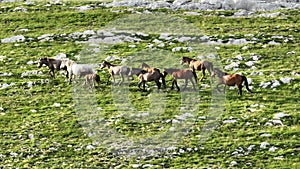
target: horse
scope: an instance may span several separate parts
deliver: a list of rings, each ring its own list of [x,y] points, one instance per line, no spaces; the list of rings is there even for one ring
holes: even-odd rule
[[[94,88],[96,83],[97,83],[98,87],[98,92],[100,89],[100,76],[98,74],[94,73],[95,74],[89,74],[85,75],[85,80],[83,85],[87,85],[87,83],[92,90]],[[91,81],[93,82],[91,86]]]
[[[142,66],[143,70],[144,70],[149,73],[159,72],[157,73],[159,74],[161,79],[162,79],[162,81],[164,88],[166,88],[165,77],[160,71],[160,69],[151,67],[147,64],[146,63],[142,63]]]
[[[115,83],[115,79],[114,76],[117,75],[121,76],[121,80],[118,85],[121,85],[124,81],[124,76],[125,74],[128,78],[129,81],[128,73],[129,75],[130,71],[130,68],[126,66],[118,66],[110,63],[106,61],[105,61],[101,64],[100,68],[102,69],[106,67],[107,68],[108,68],[110,76],[111,76],[113,80],[113,84],[116,85]],[[107,83],[107,85],[109,81],[109,77]]]
[[[95,68],[99,66],[96,64],[79,64],[75,62],[72,60],[63,60],[61,64],[61,67],[67,67],[67,70],[69,74],[69,83],[71,83],[74,74],[74,81],[76,77],[77,75],[80,78],[88,74],[94,74],[96,73]]]
[[[218,87],[219,85],[224,84],[224,93],[225,91],[226,85],[231,86],[237,85],[238,89],[238,95],[239,93],[241,97],[242,95],[242,88],[243,88],[242,84],[244,81],[247,91],[251,93],[253,92],[249,89],[248,82],[248,81],[246,77],[247,76],[243,76],[238,74],[229,74],[220,70],[221,69],[215,68],[213,73],[212,77],[216,77],[214,76],[217,75],[219,79],[219,82],[217,86],[217,90],[220,91]]]
[[[197,77],[196,73],[190,70],[186,69],[167,69],[165,68],[163,72],[163,75],[166,76],[168,74],[172,75],[173,79],[171,90],[175,89],[174,88],[174,83],[176,86],[178,91],[180,91],[180,87],[179,89],[177,82],[177,79],[185,79],[185,85],[183,89],[184,90],[186,89],[188,82],[188,80],[190,80],[193,86],[193,89],[196,90],[194,81],[193,80],[194,77],[196,83],[197,79]]]
[[[185,63],[187,63],[190,69],[192,69],[194,73],[197,70],[202,71],[202,76],[200,80],[201,82],[204,79],[205,75],[205,70],[207,69],[210,75],[212,74],[213,70],[213,66],[212,62],[210,62],[206,60],[198,60],[186,57],[182,57],[182,58],[180,62],[181,66],[182,65]]]
[[[55,74],[54,70],[57,70],[58,71],[62,69],[64,70],[68,70],[67,69],[65,66],[61,67],[62,60],[58,59],[51,58],[45,57],[43,58],[39,58],[38,67],[39,68],[40,68],[45,64],[50,69],[49,73],[52,78],[55,78]],[[66,77],[68,78],[68,73],[67,71]]]
[[[158,88],[158,91],[161,87],[161,83],[159,81],[160,77],[161,79],[161,74],[157,71],[156,71],[149,73],[149,72],[142,74],[139,75],[138,78],[139,79],[138,86],[139,89],[142,90],[141,88],[141,84],[143,84],[143,89],[145,92],[145,86],[146,82],[155,81],[156,84]]]

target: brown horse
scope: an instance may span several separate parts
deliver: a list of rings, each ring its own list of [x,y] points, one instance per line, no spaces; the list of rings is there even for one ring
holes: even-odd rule
[[[158,72],[158,75],[159,73],[161,80],[162,78],[162,83],[164,87],[165,88],[166,88],[165,77],[160,71],[160,69],[151,67],[147,64],[146,63],[142,63],[142,66],[143,70],[147,71],[145,72],[151,73]]]
[[[106,61],[104,61],[101,65],[100,69],[106,68],[104,67],[108,68],[110,76],[111,76],[113,81],[113,85],[116,85],[114,76],[117,75],[121,76],[121,81],[119,83],[120,86],[124,81],[124,75],[128,76],[129,72],[130,72],[130,68],[126,66],[118,66],[110,63]],[[107,83],[107,85],[109,81],[109,77]]]
[[[67,66],[61,67],[62,60],[58,59],[51,58],[45,57],[44,58],[40,58],[38,64],[38,68],[40,68],[45,64],[50,69],[49,73],[51,77],[55,78],[55,75],[54,70],[57,70],[58,71],[62,69],[65,70],[67,70]],[[69,74],[67,71],[66,77],[68,78]]]
[[[213,71],[213,66],[212,62],[210,62],[206,60],[202,60],[202,61],[186,57],[182,57],[182,59],[180,63],[181,65],[185,63],[188,64],[189,68],[195,72],[197,70],[202,71],[202,76],[200,80],[201,82],[204,79],[205,75],[205,70],[207,69],[210,75]]]
[[[155,72],[149,73],[149,72],[142,74],[139,75],[138,78],[139,79],[138,86],[141,91],[141,84],[143,84],[143,89],[145,92],[145,86],[146,82],[155,81],[156,84],[158,88],[158,91],[161,87],[161,83],[159,81],[160,77],[161,79],[161,74],[157,71],[153,71]]]
[[[163,75],[166,76],[167,74],[171,74],[173,78],[173,80],[171,90],[175,89],[174,88],[174,84],[175,84],[178,91],[180,91],[180,87],[179,89],[177,82],[177,79],[185,79],[185,85],[183,89],[184,90],[186,89],[188,82],[189,79],[193,85],[193,89],[196,90],[194,81],[193,80],[194,77],[196,83],[197,79],[197,77],[196,73],[190,70],[186,69],[164,69]]]
[[[87,83],[92,90],[94,88],[96,83],[97,83],[98,87],[98,92],[100,89],[100,76],[98,74],[94,73],[95,74],[89,74],[85,75],[85,80],[83,85],[87,85]],[[91,81],[93,82],[91,86]]]
[[[231,86],[237,85],[238,89],[239,89],[238,92],[241,96],[242,94],[242,88],[243,88],[242,84],[244,81],[247,90],[251,93],[253,92],[249,89],[247,78],[244,76],[237,74],[230,74],[223,72],[220,69],[216,68],[215,68],[212,76],[215,77],[213,76],[217,75],[219,79],[219,82],[217,86],[217,90],[220,91],[218,87],[220,84],[224,84],[224,93],[225,91],[226,85]]]

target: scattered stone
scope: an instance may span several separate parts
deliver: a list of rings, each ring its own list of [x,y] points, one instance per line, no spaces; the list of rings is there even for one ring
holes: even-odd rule
[[[262,142],[260,146],[261,149],[265,149],[266,147],[270,145],[268,142]]]

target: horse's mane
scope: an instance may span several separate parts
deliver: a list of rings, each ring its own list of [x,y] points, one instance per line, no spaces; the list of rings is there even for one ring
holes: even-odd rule
[[[214,68],[215,70],[225,75],[230,75],[228,74],[230,73],[224,72],[218,68]]]
[[[108,65],[113,67],[117,65],[115,65],[109,62],[105,61],[104,62],[105,64],[109,64]]]
[[[184,60],[194,61],[198,61],[197,60],[192,58],[186,57],[185,56],[181,58]]]
[[[147,64],[146,63],[142,63],[142,68],[149,68],[151,67]]]

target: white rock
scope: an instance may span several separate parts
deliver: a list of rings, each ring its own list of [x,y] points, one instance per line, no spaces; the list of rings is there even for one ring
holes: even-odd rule
[[[265,149],[266,147],[270,145],[268,142],[262,142],[260,146],[261,149]]]
[[[293,80],[293,78],[287,77],[283,78],[279,78],[281,79],[279,80],[285,84],[290,83],[291,80]]]
[[[34,137],[34,135],[33,134],[29,134],[28,137],[29,139],[33,139]]]
[[[59,103],[54,103],[53,106],[56,107],[60,107],[62,105]]]
[[[271,134],[267,133],[259,135],[262,137],[271,137]]]
[[[31,109],[30,112],[35,113],[38,111],[34,109]]]
[[[239,60],[243,60],[243,59],[242,55],[238,55],[235,57]]]
[[[278,86],[280,86],[280,84],[278,80],[273,80],[272,82],[274,83],[271,85],[271,89],[276,88]]]
[[[236,123],[238,121],[234,119],[232,120],[224,120],[223,123],[225,124],[232,123]]]
[[[249,67],[254,65],[256,63],[253,61],[249,61],[244,63],[248,66],[249,66]]]
[[[9,38],[7,38],[1,39],[1,43],[9,43],[20,42],[24,42],[25,41],[25,37],[22,35],[16,35],[18,36],[13,36]]]
[[[230,164],[230,166],[234,166],[238,164],[236,161],[232,161]]]
[[[281,43],[276,42],[272,40],[273,41],[271,41],[267,44],[272,45],[279,45]]]
[[[142,165],[140,164],[132,164],[131,166],[134,168],[138,168]]]
[[[291,115],[287,114],[281,112],[279,113],[274,114],[274,119],[281,119],[281,118],[290,116]]]
[[[89,149],[94,149],[95,147],[93,145],[90,145],[86,146],[86,149],[91,150]]]
[[[255,146],[256,145],[251,145],[247,148],[248,152],[250,152]]]
[[[274,119],[276,120],[271,120],[271,122],[275,125],[279,125],[284,126],[284,125],[281,120]]]
[[[275,152],[278,148],[273,146],[271,147],[270,147],[268,151],[271,152]]]

